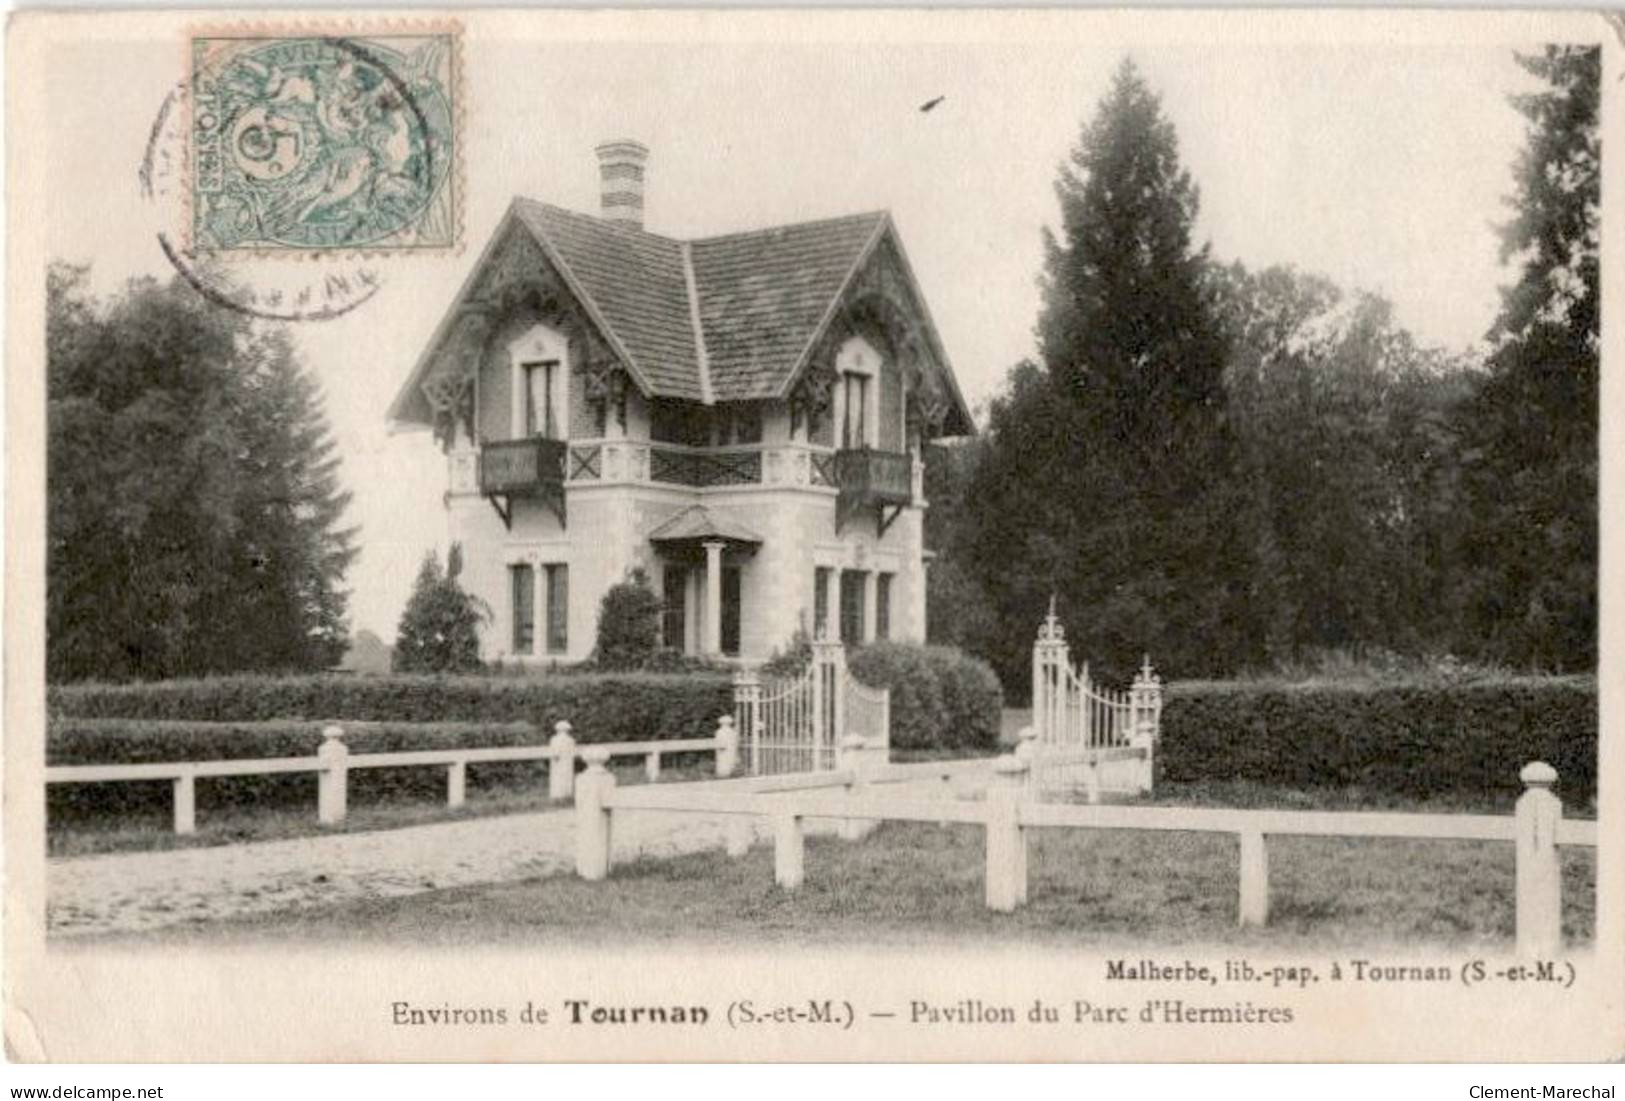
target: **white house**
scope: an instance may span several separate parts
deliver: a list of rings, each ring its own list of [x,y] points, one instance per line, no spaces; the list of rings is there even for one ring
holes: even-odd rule
[[[686,652],[760,660],[788,642],[799,624],[853,641],[925,637],[922,441],[972,432],[971,419],[889,213],[868,213],[685,241],[649,232],[641,225],[646,148],[634,141],[599,145],[603,207],[598,217],[515,198],[389,411],[395,425],[430,427],[448,456],[448,536],[463,548],[463,583],[495,611],[482,640],[483,657],[511,661],[579,661],[593,650],[600,597],[633,567],[643,567],[662,600],[665,643]]]

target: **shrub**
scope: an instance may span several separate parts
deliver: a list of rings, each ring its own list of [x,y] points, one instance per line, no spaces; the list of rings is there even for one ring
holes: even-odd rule
[[[1287,686],[1262,684],[1208,683],[1170,686],[1164,711],[1157,764],[1160,776],[1172,781],[1245,780],[1296,787],[1351,786],[1410,796],[1465,794],[1501,799],[1521,793],[1518,771],[1531,760],[1544,760],[1559,771],[1558,794],[1572,806],[1586,806],[1595,795],[1598,736],[1597,690],[1594,678],[1529,678],[1457,684]]]
[[[848,660],[850,673],[862,683],[891,689],[891,745],[900,750],[972,749],[991,750],[997,745],[1003,697],[996,678],[988,664],[948,647],[931,647],[895,642],[880,642],[852,651]]]
[[[485,723],[531,722],[547,728],[560,718],[572,721],[580,737],[615,741],[699,737],[712,730],[719,715],[732,711],[730,678],[720,674],[580,673],[556,676],[506,677],[395,674],[376,677],[325,675],[278,677],[248,675],[116,685],[88,683],[50,687],[46,701],[52,715],[91,718],[241,722],[275,720]]]
[[[464,591],[456,580],[461,568],[461,548],[454,544],[448,556],[448,568],[443,573],[433,552],[425,557],[415,581],[414,588],[399,623],[392,661],[394,670],[400,672],[467,672],[480,668],[478,625],[489,613],[478,598]]]
[[[643,569],[633,569],[627,574],[627,579],[610,587],[605,593],[600,604],[594,660],[598,667],[607,670],[645,669],[660,648],[660,627],[661,603],[650,587]]]

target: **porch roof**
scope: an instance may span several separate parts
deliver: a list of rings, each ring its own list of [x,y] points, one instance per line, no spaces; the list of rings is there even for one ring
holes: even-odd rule
[[[744,525],[725,517],[718,516],[702,505],[692,505],[650,529],[647,538],[654,543],[694,543],[717,541],[739,544],[759,545],[764,541],[762,537]]]

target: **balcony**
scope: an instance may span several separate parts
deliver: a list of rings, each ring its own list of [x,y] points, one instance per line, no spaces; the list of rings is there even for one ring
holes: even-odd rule
[[[555,512],[563,526],[565,519],[564,496],[565,464],[568,447],[565,441],[541,438],[524,439],[487,443],[481,447],[478,462],[478,483],[480,493],[489,499],[506,525],[511,529],[512,498],[538,498]]]
[[[840,450],[835,455],[836,478],[838,493],[836,516],[837,534],[851,518],[873,508],[877,518],[878,534],[882,535],[904,508],[913,503],[914,462],[911,454],[864,449]]]

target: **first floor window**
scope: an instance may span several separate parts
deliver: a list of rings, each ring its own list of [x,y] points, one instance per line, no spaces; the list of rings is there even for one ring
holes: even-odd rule
[[[849,372],[843,379],[843,412],[840,447],[851,449],[862,448],[868,445],[868,404],[869,376]]]
[[[547,598],[547,621],[546,648],[549,653],[564,653],[568,648],[568,565],[555,563],[544,566]]]
[[[829,597],[832,569],[827,567],[818,567],[815,572],[814,625],[814,638],[821,639],[827,637],[829,629],[828,617]]]
[[[535,581],[533,568],[528,564],[517,564],[509,566],[512,610],[512,649],[515,654],[528,654],[534,651],[535,604]]]
[[[860,644],[864,641],[864,623],[866,571],[844,570],[841,575],[840,592],[840,639],[843,643]]]
[[[875,636],[877,640],[885,640],[889,638],[890,630],[891,593],[893,573],[883,572],[877,575],[875,621]]]
[[[739,567],[724,567],[722,571],[722,583],[720,617],[720,643],[723,654],[729,656],[739,656],[741,643],[741,571]]]
[[[667,565],[663,572],[662,622],[662,640],[665,647],[681,652],[686,651],[686,605],[688,570],[685,566]]]

